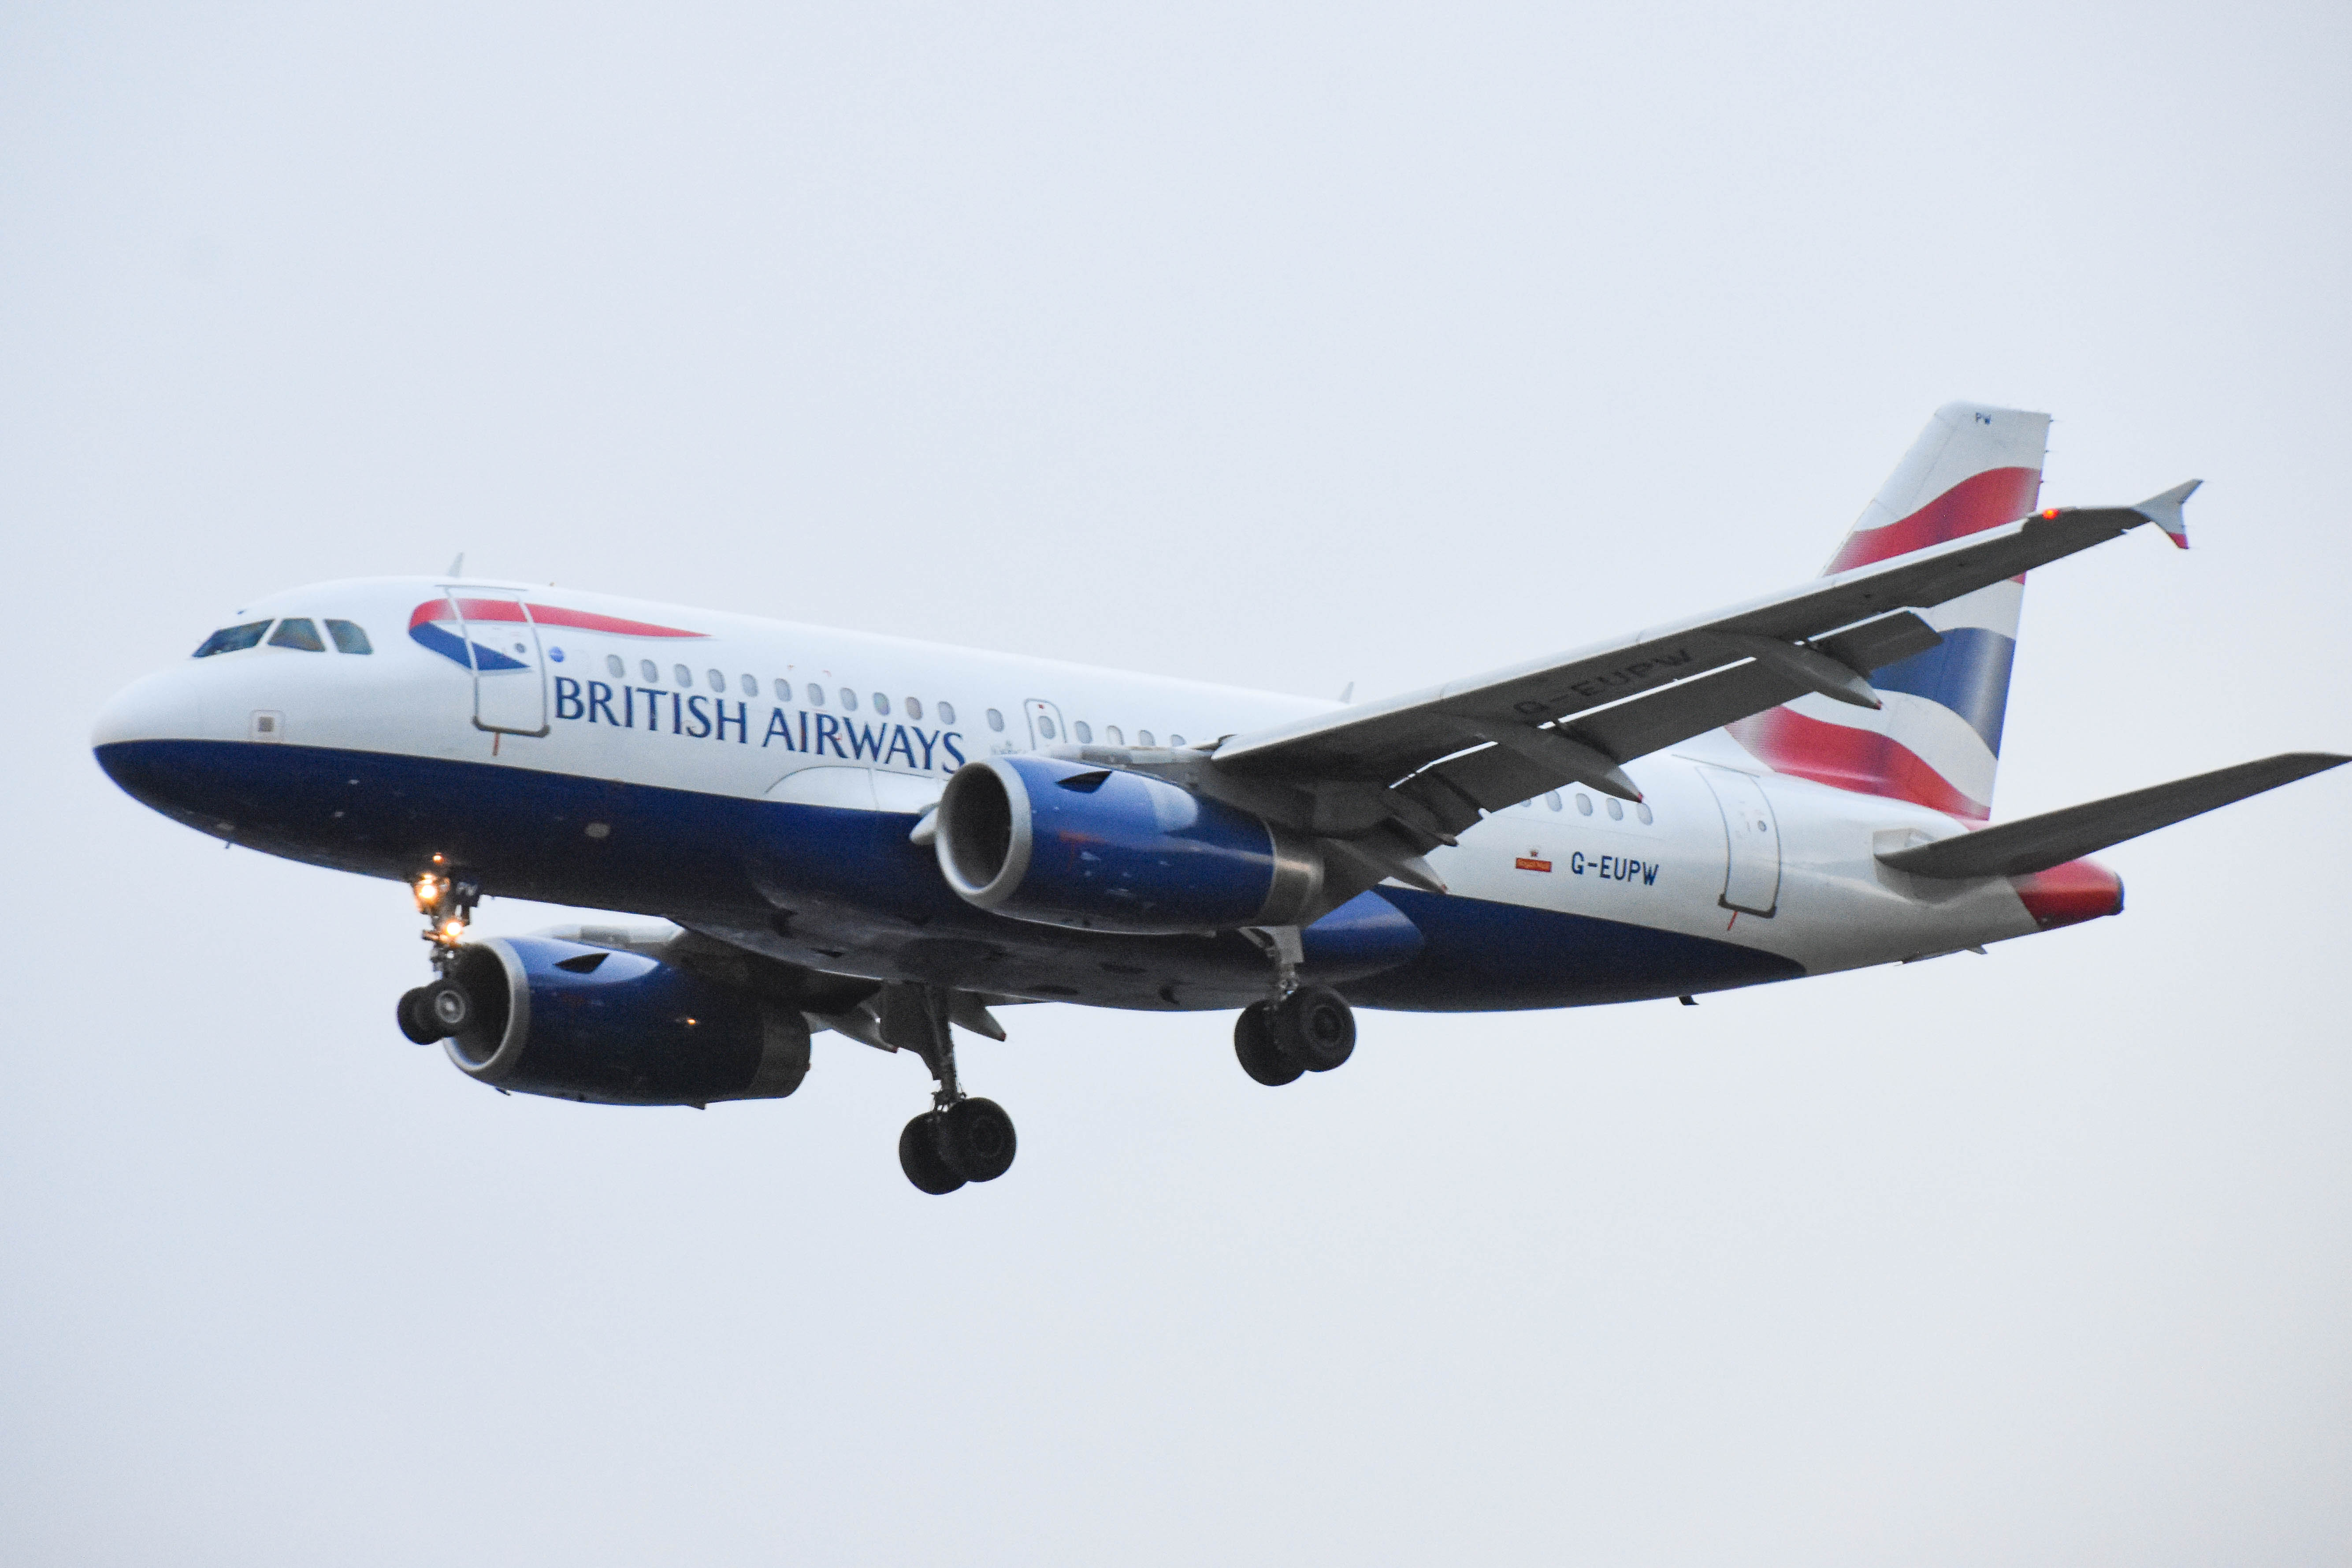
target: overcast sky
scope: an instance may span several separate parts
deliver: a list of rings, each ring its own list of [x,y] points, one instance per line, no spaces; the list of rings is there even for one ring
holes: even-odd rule
[[[475,571],[1324,696],[1402,690],[1790,585],[1815,571],[1936,405],[1960,396],[2054,412],[2047,500],[2114,504],[2201,475],[2185,556],[2146,531],[2034,575],[1995,813],[2008,817],[2289,748],[2350,749],[2352,12],[2339,5],[1840,6],[400,5],[0,6],[0,520],[16,604],[0,1140],[0,1558],[20,1563],[2312,1563],[2352,1557],[2352,1052],[2343,1013],[2352,778],[2330,774],[2115,851],[2130,913],[1968,957],[1668,1005],[1486,1017],[1369,1014],[1345,1071],[1269,1092],[1237,1068],[1228,1018],[1017,1009],[1011,1043],[966,1047],[966,1078],[1018,1118],[1020,1164],[994,1186],[926,1199],[898,1171],[894,1138],[929,1088],[917,1065],[826,1036],[796,1097],[697,1113],[498,1097],[395,1034],[391,1004],[425,973],[403,890],[222,847],[132,804],[89,758],[96,709],[262,592],[351,574]],[[491,903],[483,930],[531,930],[551,910]]]

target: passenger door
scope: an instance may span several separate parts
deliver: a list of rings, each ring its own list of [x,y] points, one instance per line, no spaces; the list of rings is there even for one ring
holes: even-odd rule
[[[1723,907],[1769,918],[1776,910],[1780,858],[1777,820],[1758,779],[1746,773],[1704,764],[1698,769],[1718,802],[1727,837],[1727,881],[1719,900]]]
[[[475,726],[488,731],[541,737],[549,732],[546,679],[538,630],[526,604],[516,600],[479,597],[453,593],[448,595],[467,647],[473,669]]]

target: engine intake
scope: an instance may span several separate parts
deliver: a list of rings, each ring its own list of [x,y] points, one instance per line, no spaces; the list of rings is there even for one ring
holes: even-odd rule
[[[1323,864],[1311,841],[1234,807],[1146,774],[1026,755],[975,759],[953,774],[938,808],[936,854],[946,880],[958,895],[981,909],[1033,922],[1138,934],[1169,934],[1296,923],[1322,891]]]
[[[464,993],[466,1021],[445,1042],[450,1059],[469,1076],[503,1089],[608,1104],[673,1105],[783,1097],[797,1089],[809,1065],[809,1028],[801,1012],[786,1004],[727,987],[645,955],[543,937],[516,937],[472,942],[457,952],[447,979]]]

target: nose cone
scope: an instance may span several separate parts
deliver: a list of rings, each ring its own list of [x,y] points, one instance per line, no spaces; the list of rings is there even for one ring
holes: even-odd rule
[[[189,671],[169,669],[146,676],[118,693],[100,712],[93,728],[91,742],[102,760],[110,747],[146,741],[203,738],[202,711]]]

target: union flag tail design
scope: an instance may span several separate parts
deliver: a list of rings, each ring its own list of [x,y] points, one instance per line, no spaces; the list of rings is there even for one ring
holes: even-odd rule
[[[1978,822],[1990,815],[2024,580],[2021,576],[1934,607],[1924,616],[1946,638],[1933,649],[1870,674],[1885,707],[1875,712],[1811,695],[1727,727],[1734,739],[1776,771],[1857,792],[1906,800]],[[2043,414],[1957,403],[1940,408],[1860,518],[1826,569],[1829,574],[1853,569],[2013,521],[2035,510],[2050,418]]]

